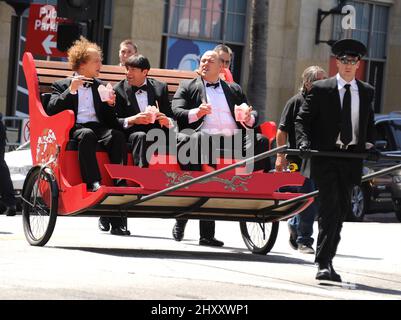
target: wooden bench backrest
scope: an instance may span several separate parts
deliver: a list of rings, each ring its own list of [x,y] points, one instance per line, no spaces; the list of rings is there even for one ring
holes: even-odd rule
[[[40,60],[34,60],[37,72],[39,83],[39,89],[40,93],[51,93],[51,84],[57,80],[65,78],[73,73],[68,62],[63,62]],[[191,71],[184,71],[152,68],[149,72],[148,76],[168,84],[169,95],[171,99],[177,89],[180,82],[185,79],[192,79],[196,77],[196,73]],[[98,78],[106,83],[110,82],[113,85],[125,78],[125,67],[112,65],[103,65],[101,72]]]

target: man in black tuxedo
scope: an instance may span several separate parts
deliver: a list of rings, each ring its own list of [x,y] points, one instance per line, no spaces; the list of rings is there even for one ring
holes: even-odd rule
[[[76,41],[68,51],[68,58],[74,72],[74,77],[56,81],[52,86],[52,93],[46,110],[50,116],[66,110],[72,110],[75,115],[76,122],[70,133],[70,138],[78,141],[78,154],[82,179],[92,192],[96,192],[100,187],[101,176],[96,157],[96,146],[99,142],[107,151],[111,163],[118,164],[126,164],[126,155],[125,138],[120,125],[115,115],[113,107],[114,101],[102,102],[98,90],[101,81],[96,78],[99,74],[102,64],[102,53],[100,47],[82,37]],[[116,226],[112,234],[124,234],[125,230]],[[124,186],[126,181],[115,181],[116,185]]]
[[[116,95],[115,111],[119,121],[123,127],[128,141],[132,146],[132,152],[134,165],[142,167],[148,167],[151,154],[147,154],[150,146],[154,143],[158,144],[157,151],[165,151],[169,142],[169,137],[172,133],[173,124],[172,115],[168,94],[168,89],[167,84],[147,76],[150,69],[150,64],[148,59],[142,55],[134,55],[129,57],[125,64],[127,70],[126,75],[126,79],[119,82],[114,88]],[[152,112],[146,109],[149,105],[153,110],[158,109],[154,120],[152,118]],[[162,140],[153,141],[149,134],[151,130],[154,135]]]
[[[306,151],[311,148],[321,151],[356,152],[363,152],[367,150],[372,159],[377,158],[377,152],[373,145],[373,119],[374,113],[372,107],[374,96],[374,88],[366,83],[355,79],[356,72],[359,67],[361,57],[365,54],[367,49],[361,42],[349,38],[335,42],[331,50],[336,57],[338,72],[336,76],[328,79],[315,82],[299,112],[295,123],[297,139],[297,143],[301,151]],[[319,190],[320,205],[318,218],[319,230],[315,262],[319,265],[316,280],[328,280],[341,282],[341,277],[335,271],[332,264],[340,239],[340,234],[343,222],[352,208],[351,203],[351,192],[354,185],[360,184],[362,172],[362,159],[314,157],[311,160],[310,174],[316,183]]]
[[[168,89],[167,84],[147,77],[150,68],[150,64],[148,59],[142,55],[132,55],[125,61],[126,73],[126,78],[115,85],[114,89],[116,96],[114,109],[119,122],[124,129],[126,137],[132,148],[133,163],[137,166],[144,167],[148,167],[151,154],[147,152],[152,143],[157,143],[157,151],[165,152],[169,142],[169,137],[175,135],[169,130],[173,128],[172,114],[168,94]],[[118,218],[111,218],[101,217],[99,221],[99,228],[104,231],[108,231],[102,226],[107,226],[109,222],[116,223]],[[158,112],[153,124],[152,121],[152,114],[145,109],[149,106],[158,106]],[[149,133],[151,131],[158,141],[154,142]]]
[[[238,151],[241,158],[244,153],[252,155],[258,154],[268,150],[268,140],[263,135],[255,133],[253,129],[256,125],[258,117],[257,112],[247,105],[247,100],[240,86],[235,83],[227,83],[218,77],[224,65],[217,52],[213,51],[207,51],[202,55],[198,72],[200,76],[195,79],[182,82],[175,94],[172,103],[172,110],[179,127],[178,160],[182,168],[186,170],[201,170],[203,163],[214,165],[213,150],[224,147],[231,144],[231,151]],[[224,242],[214,239],[215,225],[214,221],[200,221],[200,245],[222,246]],[[186,220],[177,220],[173,230],[173,237],[179,242],[183,237]],[[237,121],[234,112],[235,106],[243,105],[245,112],[242,121]],[[266,160],[261,160],[254,164],[255,171],[262,169],[268,171],[270,162]],[[188,145],[197,152],[195,158],[187,159],[188,154],[183,152]]]

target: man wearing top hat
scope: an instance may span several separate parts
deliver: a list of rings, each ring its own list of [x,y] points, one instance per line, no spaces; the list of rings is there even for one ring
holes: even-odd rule
[[[351,39],[343,39],[333,44],[332,51],[336,58],[337,74],[331,78],[315,82],[299,112],[295,122],[297,145],[301,151],[307,151],[312,148],[321,151],[354,152],[368,152],[371,159],[377,159],[377,152],[373,145],[373,120],[374,112],[372,107],[374,96],[374,88],[367,83],[354,79],[360,64],[361,57],[366,54],[367,49],[361,42]],[[340,234],[343,222],[352,208],[351,201],[352,186],[360,184],[362,173],[362,159],[326,157],[313,157],[311,161],[310,176],[316,183],[319,190],[320,205],[318,219],[319,230],[315,262],[319,265],[316,280],[325,280],[341,282],[341,276],[335,272],[332,264],[340,239]]]

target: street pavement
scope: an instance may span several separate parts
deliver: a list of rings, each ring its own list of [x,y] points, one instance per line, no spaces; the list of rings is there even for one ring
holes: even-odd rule
[[[142,299],[146,300],[161,299],[177,300],[184,299],[248,300],[329,299],[392,299],[401,300],[401,225],[391,213],[376,220],[372,215],[363,223],[344,223],[342,238],[334,263],[337,272],[341,274],[343,280],[342,284],[321,285],[314,279],[317,269],[313,262],[315,256],[302,254],[289,248],[286,222],[281,222],[277,241],[271,252],[265,256],[250,254],[242,240],[238,222],[216,222],[216,237],[226,243],[222,249],[198,246],[198,221],[189,221],[183,242],[172,241],[171,232],[174,221],[158,219],[129,219],[129,228],[133,234],[128,237],[114,236],[97,230],[97,218],[83,217],[59,217],[52,237],[45,247],[33,247],[28,244],[23,233],[22,220],[20,215],[13,217],[0,216],[0,299]],[[317,235],[317,223],[314,229],[315,240]]]

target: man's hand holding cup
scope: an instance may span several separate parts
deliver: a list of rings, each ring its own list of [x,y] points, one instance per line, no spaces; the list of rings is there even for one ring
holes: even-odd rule
[[[199,109],[197,113],[197,115],[198,119],[199,119],[204,116],[212,113],[212,106],[211,104],[204,101],[198,108]]]
[[[242,105],[235,105],[234,110],[235,116],[235,120],[239,122],[243,122],[248,123],[251,119],[252,106],[249,106],[245,103],[240,104]]]

